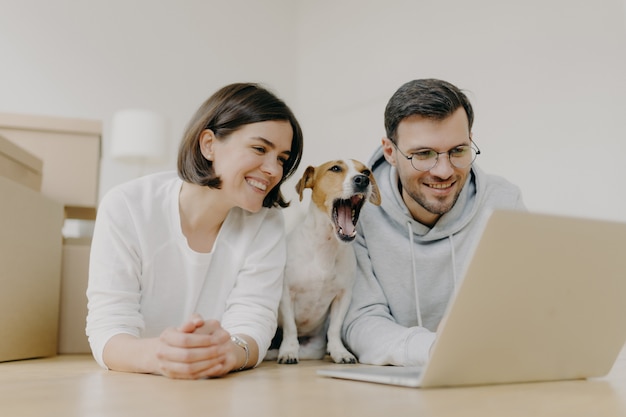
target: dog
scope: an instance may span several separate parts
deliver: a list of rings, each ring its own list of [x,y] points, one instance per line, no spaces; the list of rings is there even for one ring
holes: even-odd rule
[[[282,341],[278,350],[277,361],[282,364],[295,364],[304,359],[323,359],[328,352],[335,363],[357,363],[356,357],[346,349],[341,340],[341,328],[351,300],[352,288],[356,271],[356,259],[350,243],[356,238],[356,227],[361,209],[367,200],[378,206],[381,200],[379,191],[371,171],[364,163],[351,159],[329,161],[316,167],[308,166],[295,186],[301,202],[305,189],[311,189],[311,200],[303,221],[295,226],[287,235],[287,260],[285,270],[283,292],[279,307],[277,338],[282,333]]]

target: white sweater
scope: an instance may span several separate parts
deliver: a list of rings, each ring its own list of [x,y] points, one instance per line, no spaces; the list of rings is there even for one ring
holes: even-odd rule
[[[116,334],[125,333],[140,337],[156,337],[167,327],[177,327],[196,312],[206,319],[217,319],[228,332],[250,335],[259,345],[259,363],[263,358],[275,332],[277,323],[277,310],[282,290],[283,270],[286,258],[284,222],[281,210],[264,208],[255,214],[236,208],[230,211],[222,226],[211,253],[198,253],[190,249],[181,229],[179,210],[179,195],[182,183],[174,171],[144,177],[119,186],[109,191],[100,204],[94,232],[89,269],[87,333],[94,357],[101,366],[106,367],[102,358],[103,349],[108,340]]]

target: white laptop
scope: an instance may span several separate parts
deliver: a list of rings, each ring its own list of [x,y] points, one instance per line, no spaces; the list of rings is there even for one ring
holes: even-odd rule
[[[609,372],[626,341],[626,223],[584,219],[516,211],[496,211],[491,215],[465,275],[440,325],[429,361],[424,368],[355,365],[335,365],[317,370],[319,375],[340,378],[416,387],[436,387],[579,379],[602,376]]]

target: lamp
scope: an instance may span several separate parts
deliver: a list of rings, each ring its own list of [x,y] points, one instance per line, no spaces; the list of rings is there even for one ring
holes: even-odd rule
[[[158,114],[152,111],[140,109],[125,109],[117,112],[113,115],[111,134],[111,157],[118,160],[133,163],[137,163],[142,165],[146,162],[158,162],[163,160],[166,152],[166,124],[164,118]]]

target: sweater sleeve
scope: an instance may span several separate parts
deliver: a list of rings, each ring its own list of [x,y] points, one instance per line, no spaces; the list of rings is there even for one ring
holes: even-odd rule
[[[405,327],[397,323],[390,312],[385,294],[374,274],[362,234],[358,234],[354,247],[357,260],[357,271],[351,304],[343,326],[343,338],[349,348],[358,358],[361,363],[380,365],[414,366],[424,364],[428,359],[430,348],[435,339],[436,334],[423,327]]]
[[[87,294],[88,301],[87,334],[94,358],[101,366],[106,368],[102,356],[105,345],[114,334],[127,333],[138,337],[145,325],[140,311],[140,286],[139,279],[141,268],[138,242],[135,229],[129,209],[121,192],[117,191],[107,194],[99,206],[94,232],[90,256],[89,275]]]
[[[226,302],[226,306],[222,321],[222,326],[231,333],[241,333],[252,337],[257,343],[259,350],[259,358],[257,364],[262,361],[268,349],[277,327],[278,306],[282,292],[283,274],[286,258],[286,250],[283,214],[279,209],[269,209],[259,229],[247,247],[244,263],[236,276],[235,285]]]

